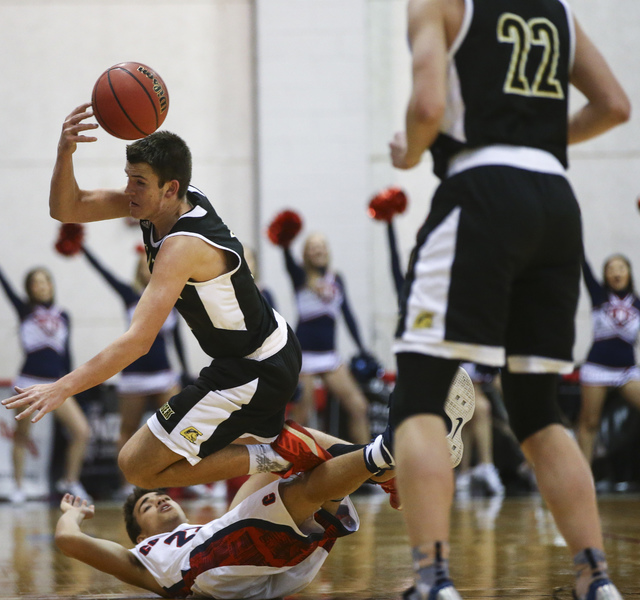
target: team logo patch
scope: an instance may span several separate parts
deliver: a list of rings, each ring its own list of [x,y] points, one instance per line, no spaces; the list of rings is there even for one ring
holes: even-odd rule
[[[432,327],[433,323],[434,313],[429,311],[421,311],[417,316],[415,320],[413,325],[413,329],[428,329]]]
[[[159,410],[160,414],[162,415],[165,420],[169,420],[172,415],[175,414],[173,410],[170,406],[168,402],[167,401]]]
[[[204,435],[198,430],[194,426],[190,426],[181,431],[180,434],[191,443],[195,444],[198,437]]]

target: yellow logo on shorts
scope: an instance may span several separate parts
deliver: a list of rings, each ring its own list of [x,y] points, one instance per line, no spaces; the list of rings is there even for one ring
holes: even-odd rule
[[[159,410],[160,414],[164,417],[165,420],[169,420],[170,417],[174,414],[175,414],[173,410],[170,406],[168,402],[167,401]]]
[[[194,427],[190,426],[179,433],[191,443],[195,444],[198,437],[204,435]]]
[[[421,311],[416,318],[413,325],[413,329],[427,329],[432,327],[433,323],[434,313],[427,311]]]

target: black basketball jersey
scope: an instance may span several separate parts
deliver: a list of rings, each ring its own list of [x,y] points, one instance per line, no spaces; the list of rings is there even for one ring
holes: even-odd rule
[[[194,188],[188,188],[187,197],[193,208],[181,216],[166,236],[160,239],[155,239],[153,224],[145,220],[140,221],[149,268],[152,272],[156,255],[165,239],[178,235],[196,236],[211,245],[231,253],[231,271],[207,282],[187,282],[176,304],[177,309],[188,324],[203,350],[213,358],[234,357],[267,358],[283,346],[287,338],[286,323],[267,303],[259,291],[244,257],[242,244],[220,218],[206,197]]]
[[[567,168],[568,101],[569,77],[574,54],[575,38],[573,19],[565,0],[465,0],[465,15],[460,32],[450,51],[449,84],[446,113],[441,133],[432,148],[435,174],[444,176],[448,159],[460,150],[496,144],[532,147],[550,152]]]

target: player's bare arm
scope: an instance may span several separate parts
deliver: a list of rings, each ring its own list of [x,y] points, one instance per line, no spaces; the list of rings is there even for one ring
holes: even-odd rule
[[[569,121],[569,144],[578,143],[593,138],[626,121],[630,118],[631,109],[630,102],[622,87],[602,55],[582,29],[577,21],[575,21],[576,39],[576,46],[574,63],[571,75],[571,83],[587,97],[587,104],[572,115]]]
[[[405,134],[396,134],[390,145],[392,162],[395,167],[403,169],[412,168],[420,162],[423,154],[436,139],[445,108],[447,75],[447,38],[446,5],[442,0],[412,0],[409,4],[409,40],[412,51],[412,67],[413,87],[406,113]]]
[[[89,222],[129,216],[129,205],[128,196],[121,190],[81,190],[76,181],[73,164],[73,155],[79,143],[89,143],[97,141],[97,138],[83,133],[98,128],[97,124],[85,121],[93,115],[88,102],[76,108],[65,120],[58,146],[58,151],[51,182],[49,203],[51,217],[63,222]]]
[[[54,383],[38,385],[23,389],[16,387],[17,395],[2,401],[6,408],[25,408],[15,419],[31,418],[32,422],[37,422],[46,414],[57,408],[68,398],[105,381],[148,352],[186,283],[190,279],[201,281],[214,278],[227,271],[225,253],[196,238],[187,235],[167,238],[157,256],[151,279],[140,300],[133,315],[129,329],[106,348],[90,360]]]
[[[65,555],[85,563],[101,571],[114,576],[125,583],[136,586],[155,593],[161,596],[167,597],[166,592],[158,584],[144,567],[136,560],[135,556],[120,544],[107,540],[91,537],[82,532],[81,526],[84,521],[94,516],[94,507],[87,505],[85,500],[66,494],[63,498],[60,506],[63,513],[58,521],[55,534],[55,542],[58,547]]]

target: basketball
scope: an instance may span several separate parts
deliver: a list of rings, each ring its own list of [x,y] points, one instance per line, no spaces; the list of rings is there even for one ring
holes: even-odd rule
[[[168,113],[169,105],[169,95],[165,84],[161,77],[151,68],[138,62],[124,62],[111,67],[101,74],[94,86],[92,94],[92,104],[94,115],[100,126],[111,135],[124,140],[133,140],[142,138],[156,131],[163,123]]]

